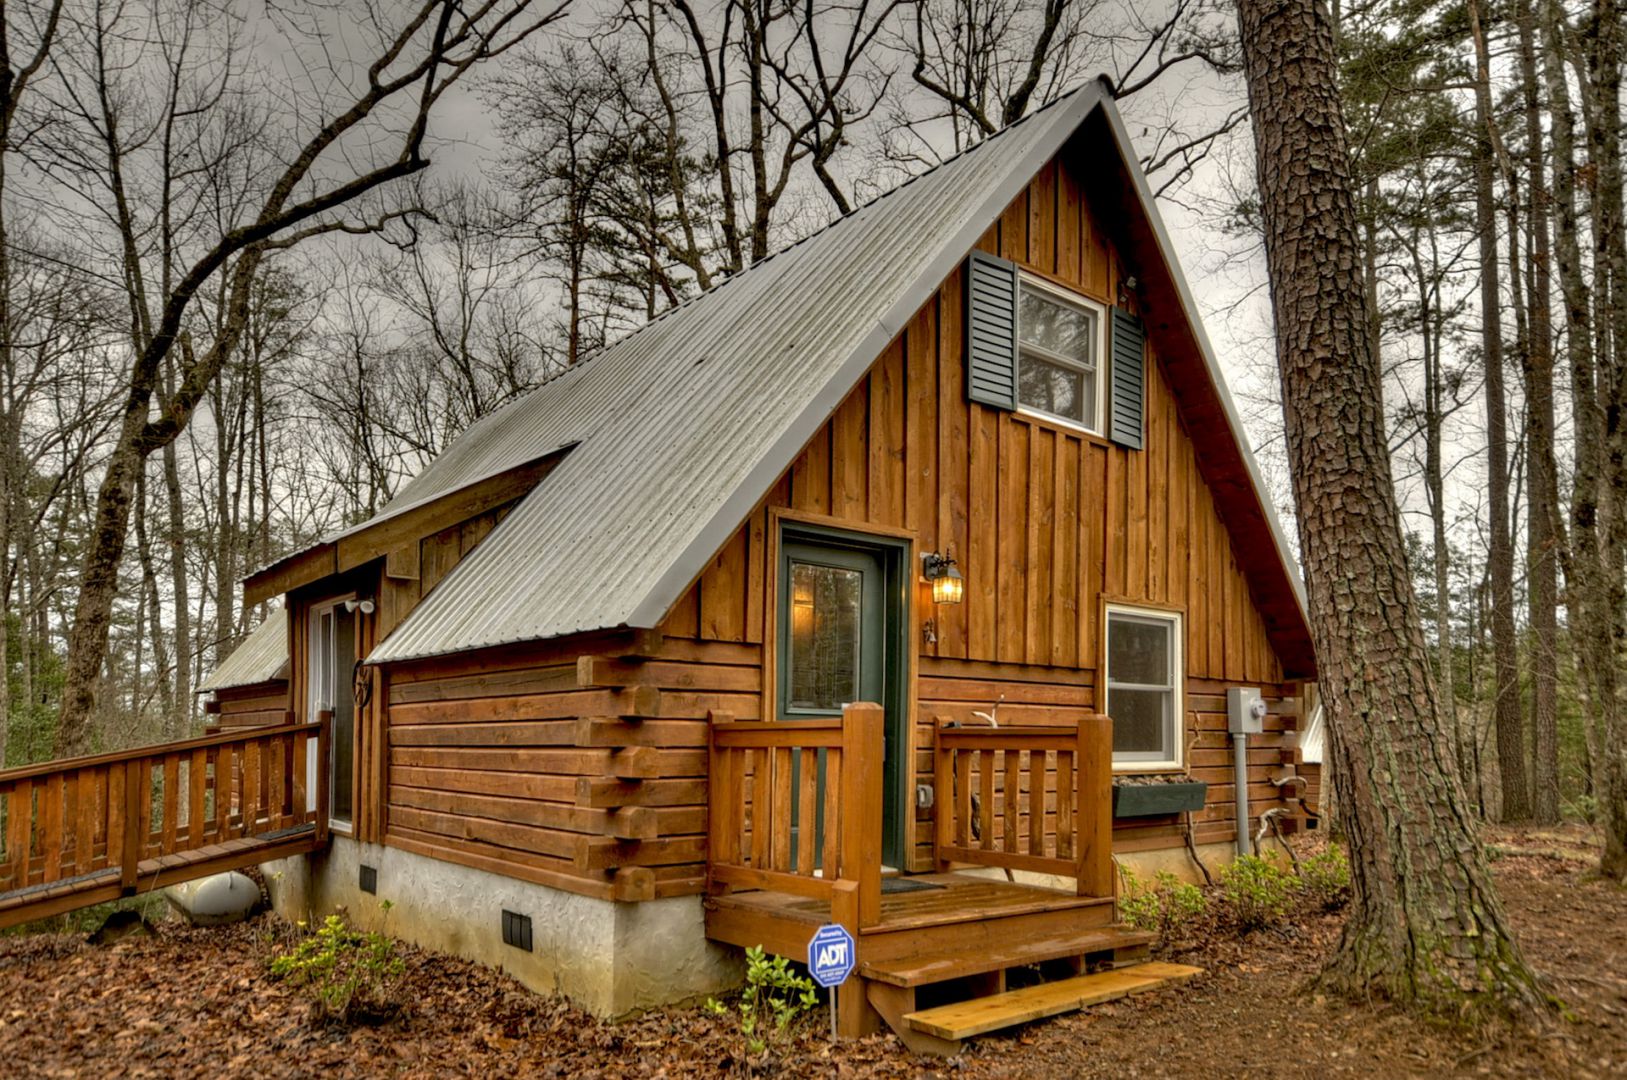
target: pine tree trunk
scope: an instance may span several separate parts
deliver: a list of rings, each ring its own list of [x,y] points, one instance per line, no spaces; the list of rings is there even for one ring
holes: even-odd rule
[[[1521,0],[1518,16],[1519,59],[1526,127],[1529,206],[1527,215],[1529,267],[1527,282],[1528,331],[1520,362],[1525,385],[1528,490],[1527,587],[1531,635],[1532,725],[1535,730],[1557,723],[1557,651],[1558,485],[1554,441],[1553,341],[1551,319],[1551,251],[1548,220],[1550,210],[1545,171],[1547,150],[1543,136],[1536,61],[1534,0]],[[1498,754],[1503,790],[1503,821],[1528,821],[1532,813],[1527,747],[1521,731],[1519,742],[1499,731]]]
[[[1409,574],[1386,446],[1379,358],[1371,351],[1348,160],[1327,9],[1319,0],[1240,0],[1238,11],[1254,132],[1290,461],[1293,469],[1310,612],[1343,828],[1350,841],[1353,899],[1349,920],[1322,980],[1331,989],[1361,996],[1376,995],[1456,1017],[1475,1011],[1520,1013],[1536,1009],[1544,997],[1506,926],[1436,706],[1432,672]]]
[[[1473,26],[1477,65],[1475,90],[1477,133],[1474,144],[1476,195],[1475,221],[1481,268],[1480,296],[1487,427],[1487,488],[1490,538],[1487,569],[1490,591],[1490,624],[1494,672],[1494,728],[1500,734],[1507,730],[1511,745],[1523,744],[1523,718],[1519,682],[1512,542],[1509,503],[1509,456],[1499,273],[1493,158],[1500,146],[1492,100],[1489,49],[1477,2],[1471,1],[1468,7]],[[1479,778],[1477,739],[1475,747],[1477,791]],[[1538,776],[1545,775],[1539,760]],[[1557,773],[1551,782],[1557,791]]]

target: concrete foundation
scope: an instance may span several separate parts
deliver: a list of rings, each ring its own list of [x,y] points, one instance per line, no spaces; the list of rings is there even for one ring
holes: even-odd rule
[[[741,982],[741,964],[735,952],[707,941],[700,897],[677,897],[631,904],[595,899],[377,845],[364,844],[336,835],[328,852],[272,862],[262,867],[276,912],[292,920],[314,920],[343,907],[354,926],[385,931],[398,938],[499,968],[537,992],[562,994],[597,1015],[611,1018],[720,992]],[[502,942],[502,912],[506,910],[531,918],[533,949],[528,952]],[[363,864],[376,869],[377,894],[363,893],[358,882]]]

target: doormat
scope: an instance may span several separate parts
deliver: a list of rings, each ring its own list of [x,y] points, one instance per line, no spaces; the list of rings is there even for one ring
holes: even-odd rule
[[[943,889],[941,884],[926,882],[900,877],[882,878],[881,887],[882,894],[894,894],[928,890]]]

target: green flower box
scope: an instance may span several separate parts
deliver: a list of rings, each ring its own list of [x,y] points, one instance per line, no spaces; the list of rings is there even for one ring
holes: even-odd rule
[[[1206,801],[1208,783],[1190,782],[1144,784],[1114,784],[1113,789],[1113,817],[1118,818],[1161,816],[1202,809]]]

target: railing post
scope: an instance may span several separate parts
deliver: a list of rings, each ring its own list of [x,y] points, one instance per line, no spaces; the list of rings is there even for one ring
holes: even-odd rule
[[[316,810],[315,833],[318,844],[324,844],[328,841],[329,823],[331,733],[334,713],[330,710],[321,710],[318,715],[319,722],[316,779]]]
[[[855,703],[844,707],[842,723],[842,812],[843,824],[841,877],[858,881],[858,924],[860,928],[876,925],[880,919],[880,897],[881,843],[883,827],[883,802],[884,710],[879,704]]]
[[[1106,898],[1114,895],[1112,852],[1112,722],[1107,716],[1093,715],[1079,721],[1074,771],[1078,802],[1075,824],[1077,895]]]
[[[953,845],[956,807],[953,773],[953,753],[943,746],[941,719],[934,716],[930,728],[933,733],[934,791],[934,864],[938,873],[949,870],[949,861],[940,852]]]
[[[706,889],[709,896],[725,892],[726,888],[713,881],[712,867],[717,863],[732,865],[739,861],[740,830],[737,824],[736,809],[742,796],[737,772],[738,754],[730,748],[718,748],[716,724],[733,721],[731,715],[713,711],[708,714],[708,849]]]

